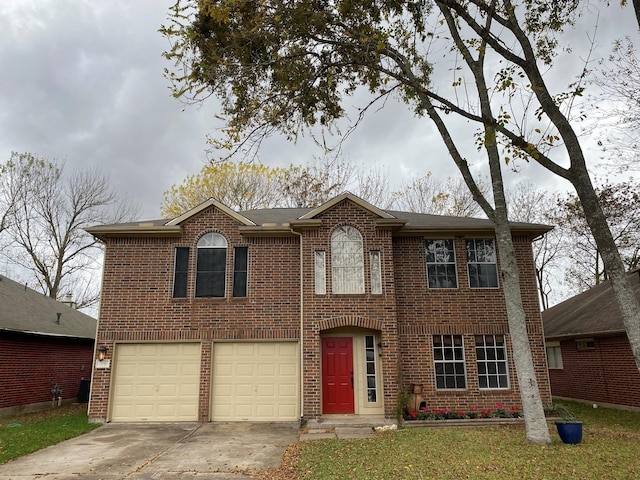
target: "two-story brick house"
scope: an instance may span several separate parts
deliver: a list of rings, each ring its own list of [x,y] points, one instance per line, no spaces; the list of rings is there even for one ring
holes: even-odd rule
[[[488,220],[439,216],[381,210],[347,192],[316,208],[270,209],[236,212],[212,199],[172,220],[97,226],[87,230],[105,242],[103,285],[97,340],[98,348],[106,349],[106,359],[93,373],[89,414],[91,421],[288,421],[319,418],[333,413],[392,417],[400,389],[415,384],[422,393],[420,399],[435,408],[494,408],[497,403],[520,405],[492,224]],[[516,223],[512,226],[532,349],[544,403],[551,402],[531,249],[532,240],[549,230],[548,226]]]

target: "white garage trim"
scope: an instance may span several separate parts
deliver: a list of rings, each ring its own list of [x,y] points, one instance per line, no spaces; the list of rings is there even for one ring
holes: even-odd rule
[[[114,367],[110,406],[110,421],[119,422],[171,421],[198,421],[198,415],[201,351],[200,343],[132,343],[116,345],[114,353]]]
[[[210,417],[212,421],[298,421],[299,373],[298,342],[244,342],[230,343],[222,342],[213,344],[212,393]]]

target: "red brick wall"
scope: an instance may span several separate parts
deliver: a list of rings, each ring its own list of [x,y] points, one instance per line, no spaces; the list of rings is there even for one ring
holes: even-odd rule
[[[582,350],[578,350],[576,340],[565,340],[560,342],[563,365],[563,369],[549,369],[551,388],[553,395],[584,400],[595,403],[599,402],[630,406],[640,407],[640,373],[636,367],[630,345],[625,334],[614,337],[608,337],[594,338],[595,348]]]
[[[463,237],[456,239],[460,288],[452,291],[427,290],[423,237],[393,238],[391,229],[375,227],[375,215],[348,201],[343,201],[321,214],[322,226],[302,231],[304,324],[303,355],[304,417],[313,418],[321,414],[321,334],[337,327],[355,327],[378,331],[382,341],[383,394],[386,416],[392,416],[400,386],[413,382],[424,384],[427,391],[431,388],[430,399],[456,408],[471,403],[479,407],[492,407],[498,402],[519,403],[517,389],[495,392],[479,392],[471,381],[475,366],[472,341],[474,333],[503,333],[507,331],[504,301],[501,290],[470,290],[467,285]],[[212,206],[187,221],[180,238],[123,238],[107,240],[98,336],[98,343],[109,346],[109,357],[116,342],[134,341],[199,340],[203,345],[199,421],[207,421],[209,410],[211,343],[217,339],[298,339],[300,315],[300,239],[296,236],[272,238],[245,238],[240,235],[237,222]],[[331,231],[345,223],[357,228],[363,236],[365,269],[365,293],[361,295],[335,295],[331,293]],[[468,372],[470,387],[466,392],[446,393],[433,391],[433,361],[430,346],[431,333],[457,333],[466,334]],[[227,264],[227,295],[225,299],[194,298],[196,244],[199,237],[210,230],[224,235],[229,245]],[[545,402],[550,400],[530,245],[526,239],[518,239],[516,243],[534,357],[539,363],[540,382]],[[249,246],[248,298],[230,298],[234,246]],[[187,299],[172,299],[174,250],[177,245],[191,248]],[[110,369],[94,371],[90,418],[107,419]],[[317,249],[326,251],[327,295],[316,295],[314,288],[314,253]],[[369,255],[370,250],[381,251],[383,295],[370,294]],[[515,372],[510,364],[511,385],[516,386]]]
[[[188,221],[180,238],[124,238],[109,240],[106,246],[97,344],[109,346],[108,357],[112,355],[115,342],[181,340],[200,340],[202,344],[202,364],[199,421],[207,421],[209,413],[211,345],[214,339],[297,339],[299,334],[299,241],[297,237],[273,238],[244,238],[239,235],[238,222],[212,206]],[[196,242],[206,232],[217,232],[226,237],[228,245],[226,298],[194,298]],[[107,414],[111,368],[94,371],[89,417],[95,419],[106,419]],[[187,298],[172,299],[174,258],[174,251],[177,246],[190,246],[190,259]],[[246,298],[232,298],[233,246],[248,246],[248,289]]]
[[[494,409],[498,403],[517,407],[521,406],[508,329],[506,310],[502,289],[469,289],[464,237],[455,237],[455,248],[458,282],[458,289],[429,289],[425,272],[426,258],[424,250],[424,237],[394,238],[394,243],[398,320],[399,349],[403,352],[401,362],[401,384],[405,387],[415,383],[422,386],[422,398],[430,408],[468,409],[474,407],[481,409]],[[520,273],[523,304],[526,314],[531,347],[543,403],[550,406],[551,398],[547,375],[543,337],[535,283],[534,270],[530,244],[526,239],[515,237],[514,242]],[[506,334],[510,388],[498,390],[480,390],[478,386],[474,334]],[[467,390],[436,390],[435,384],[432,336],[441,334],[463,335],[467,384]],[[483,238],[476,234],[467,238]]]
[[[394,255],[391,230],[386,229],[376,230],[374,215],[350,202],[344,201],[321,214],[322,226],[316,230],[306,232],[303,239],[304,271],[304,309],[305,327],[304,350],[304,389],[306,393],[304,401],[304,417],[315,418],[321,414],[321,333],[337,327],[357,327],[380,331],[383,348],[382,365],[385,414],[391,417],[396,401],[398,364],[395,285],[393,262]],[[341,295],[332,293],[331,262],[331,235],[335,228],[347,224],[356,228],[363,236],[365,293],[358,295]],[[314,253],[318,249],[326,252],[327,295],[315,295],[314,284]],[[371,295],[369,257],[370,250],[381,251],[382,295]]]
[[[93,340],[55,338],[32,335],[26,335],[3,332],[0,336],[0,402],[0,408],[19,406],[51,401],[52,384],[57,382],[62,390],[63,399],[76,398],[79,391],[81,379],[90,379],[93,353]]]

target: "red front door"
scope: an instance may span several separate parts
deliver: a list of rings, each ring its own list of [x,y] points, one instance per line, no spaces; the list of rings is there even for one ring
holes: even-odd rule
[[[353,364],[352,337],[327,337],[322,339],[322,386],[323,414],[341,414],[354,413],[354,389]]]

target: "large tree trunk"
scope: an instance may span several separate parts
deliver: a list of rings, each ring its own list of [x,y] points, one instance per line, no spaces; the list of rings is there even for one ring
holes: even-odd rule
[[[502,284],[505,300],[514,362],[516,369],[526,428],[526,437],[528,442],[536,444],[547,444],[551,443],[550,435],[540,394],[528,336],[526,317],[522,303],[518,268],[510,230],[506,216],[496,216],[494,222],[502,275]]]

